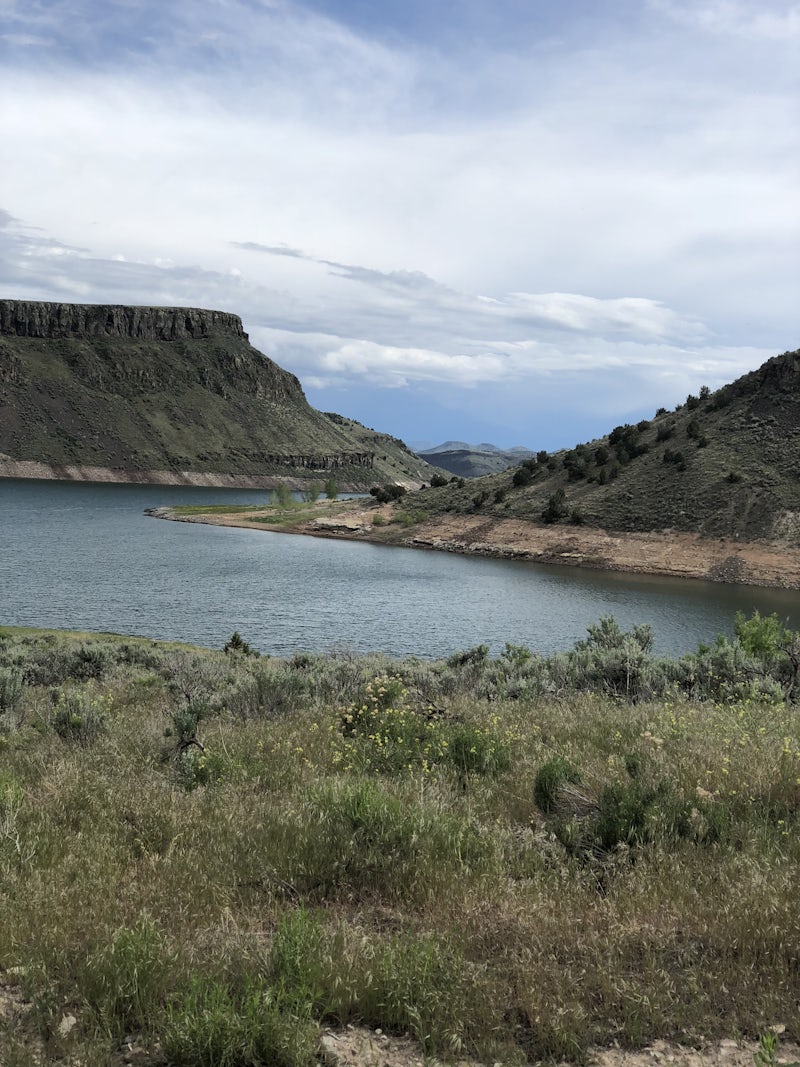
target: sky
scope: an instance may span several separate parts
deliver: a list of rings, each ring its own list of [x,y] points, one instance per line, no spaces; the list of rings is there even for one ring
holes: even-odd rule
[[[680,402],[704,385],[714,389],[800,342],[800,3],[781,0],[132,0],[0,0],[0,298],[204,307],[237,312],[256,347],[299,376],[310,402],[421,446],[450,439],[553,449],[585,441]]]

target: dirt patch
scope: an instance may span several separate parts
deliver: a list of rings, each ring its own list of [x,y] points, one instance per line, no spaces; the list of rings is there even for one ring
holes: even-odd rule
[[[327,1067],[441,1067],[483,1067],[479,1061],[463,1058],[442,1062],[435,1058],[427,1057],[419,1045],[409,1037],[387,1035],[380,1029],[350,1025],[340,1030],[327,1030],[321,1035],[318,1060]],[[692,1048],[658,1041],[640,1051],[623,1050],[617,1047],[591,1050],[585,1060],[589,1067],[754,1067],[754,1057],[759,1047],[756,1042],[742,1042],[729,1039],[710,1044],[701,1048]],[[0,976],[0,1063],[6,1062],[5,1055],[8,1051],[24,1049],[31,1062],[44,1065],[50,1061],[44,1043],[34,1030],[31,1017],[32,1007],[11,974]],[[164,1067],[166,1061],[159,1045],[149,1046],[136,1034],[126,1036],[120,1048],[111,1055],[110,1063],[115,1067]],[[782,1041],[776,1056],[777,1067],[800,1067],[800,1044]],[[79,1020],[70,1013],[64,1013],[57,1029],[64,1040],[80,1028]],[[67,1055],[57,1057],[60,1063],[72,1062]],[[504,1067],[504,1061],[495,1061],[492,1067]]]
[[[753,1067],[758,1044],[754,1042],[739,1042],[728,1039],[698,1049],[658,1041],[641,1051],[627,1051],[616,1047],[589,1051],[586,1062],[590,1067],[698,1067]],[[326,1031],[321,1040],[321,1057],[328,1067],[424,1067],[437,1067],[440,1061],[424,1056],[419,1046],[409,1039],[386,1036],[380,1029],[374,1031],[363,1027],[350,1026],[342,1031]],[[776,1061],[782,1067],[797,1066],[800,1059],[800,1045],[786,1043],[779,1048]],[[449,1061],[451,1067],[480,1067],[477,1061],[464,1059]],[[496,1061],[493,1067],[503,1067],[502,1061]]]

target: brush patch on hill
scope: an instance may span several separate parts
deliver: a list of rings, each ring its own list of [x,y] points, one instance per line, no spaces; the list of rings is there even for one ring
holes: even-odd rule
[[[462,484],[457,481],[425,492],[424,505],[429,514],[479,514],[503,518],[520,518],[550,525],[584,525],[622,531],[680,531],[748,541],[766,539],[794,546],[800,545],[800,350],[773,358],[757,370],[714,392],[704,389],[671,412],[661,408],[652,419],[613,428],[607,436],[552,454],[542,450],[515,469]]]

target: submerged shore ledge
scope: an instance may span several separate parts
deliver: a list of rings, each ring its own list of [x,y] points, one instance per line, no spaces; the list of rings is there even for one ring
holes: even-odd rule
[[[518,519],[494,519],[479,515],[448,515],[431,518],[408,527],[392,521],[396,510],[390,505],[378,509],[353,502],[332,510],[327,503],[316,504],[311,518],[307,506],[294,523],[286,514],[270,523],[270,513],[261,508],[233,513],[215,511],[181,514],[179,509],[159,508],[147,512],[157,518],[341,539],[462,554],[669,577],[693,578],[726,583],[800,590],[800,550],[773,542],[742,542],[725,539],[707,539],[691,533],[673,531],[614,532],[588,527],[547,526]]]
[[[0,453],[0,478],[120,484],[131,484],[189,486],[212,488],[243,489],[258,488],[274,489],[283,484],[293,490],[302,490],[308,486],[307,480],[279,475],[245,475],[211,471],[207,472],[166,470],[144,470],[86,465],[53,465],[31,460],[17,460]],[[364,486],[337,478],[338,489],[343,492],[364,492]]]

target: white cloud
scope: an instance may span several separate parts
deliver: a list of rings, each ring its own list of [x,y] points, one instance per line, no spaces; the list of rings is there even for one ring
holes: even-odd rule
[[[795,344],[800,215],[796,189],[800,134],[796,118],[795,30],[799,4],[653,0],[642,7],[642,29],[610,16],[591,47],[569,24],[569,4],[540,39],[522,34],[504,51],[434,52],[432,45],[384,43],[288,2],[151,2],[102,5],[86,0],[0,0],[7,45],[0,71],[0,109],[8,152],[0,176],[0,280],[9,295],[216,306],[241,313],[258,344],[317,388],[332,381],[416,392],[442,382],[473,395],[493,383],[516,401],[538,404],[543,384],[562,374],[570,379],[569,405],[625,404],[658,388],[689,391],[707,377],[719,384],[769,354]],[[21,38],[52,41],[43,65]],[[633,375],[637,387],[598,389],[598,374],[615,383]]]
[[[715,0],[708,2],[693,0],[650,0],[650,6],[684,25],[714,34],[734,35],[751,40],[759,38],[784,44],[800,38],[800,3],[767,4],[755,3],[750,0]]]

